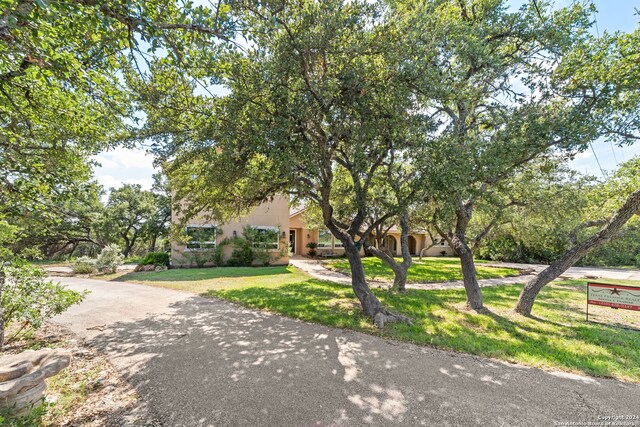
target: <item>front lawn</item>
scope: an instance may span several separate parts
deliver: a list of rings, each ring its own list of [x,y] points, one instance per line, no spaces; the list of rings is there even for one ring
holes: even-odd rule
[[[430,291],[410,290],[402,294],[381,290],[374,291],[386,306],[414,319],[414,325],[398,324],[387,325],[383,331],[376,330],[369,320],[362,316],[360,307],[350,288],[338,284],[311,279],[271,287],[247,286],[230,289],[210,291],[208,295],[230,300],[250,307],[264,309],[291,317],[342,328],[347,328],[423,345],[427,345],[544,368],[551,368],[591,375],[640,382],[640,332],[585,322],[585,296],[584,281],[566,281],[552,284],[542,291],[534,308],[534,317],[528,318],[511,312],[521,289],[521,285],[513,285],[483,288],[483,292],[488,312],[484,315],[464,309],[465,294],[463,289]],[[636,313],[617,310],[615,315],[625,316],[631,321]]]
[[[309,276],[294,267],[288,266],[272,266],[268,267],[238,267],[174,269],[162,271],[117,273],[113,275],[97,276],[95,278],[117,281],[123,281],[143,284],[196,293],[204,293],[210,290],[221,289],[231,289],[249,286],[258,286],[266,288],[300,282],[306,280]]]
[[[459,258],[441,257],[424,259],[414,258],[413,263],[408,272],[408,283],[416,283],[442,282],[462,279],[461,267]],[[367,257],[362,259],[364,266],[366,276],[368,280],[376,280],[393,281],[394,276],[392,270],[378,258],[374,257]],[[514,269],[506,268],[500,268],[483,266],[477,261],[476,267],[478,278],[482,279],[502,277],[518,275],[519,271]],[[338,271],[345,274],[349,274],[349,265],[348,260],[344,259],[325,260],[324,265],[328,268]]]
[[[586,280],[574,280],[557,282],[543,289],[534,308],[534,317],[529,318],[511,313],[522,285],[509,285],[482,288],[488,313],[479,314],[465,309],[465,294],[463,289],[443,290],[409,290],[402,294],[380,289],[373,290],[384,304],[394,311],[410,316],[414,325],[392,324],[379,331],[361,313],[361,308],[350,287],[330,282],[315,280],[293,267],[226,268],[180,269],[164,271],[119,274],[108,277],[112,280],[133,282],[192,292],[233,301],[251,307],[265,310],[308,321],[341,328],[346,328],[400,340],[540,367],[640,382],[640,332],[585,321]],[[618,322],[640,328],[639,313],[591,306],[590,314],[591,319],[605,323]],[[607,281],[607,282],[640,286],[640,281]]]

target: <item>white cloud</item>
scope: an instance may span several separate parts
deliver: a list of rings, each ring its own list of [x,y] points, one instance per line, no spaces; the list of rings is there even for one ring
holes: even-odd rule
[[[155,170],[153,165],[154,157],[141,149],[137,148],[128,149],[128,148],[119,147],[114,150],[102,153],[93,158],[102,164],[102,168],[106,168],[111,169],[115,168],[120,169],[124,168],[145,169]]]
[[[94,175],[97,181],[107,190],[114,187],[119,187],[123,184],[140,184],[143,189],[150,189],[153,182],[152,175],[159,170],[153,166],[154,157],[143,150],[138,148],[129,149],[120,147],[113,150],[96,155],[94,158],[101,166],[94,166]]]

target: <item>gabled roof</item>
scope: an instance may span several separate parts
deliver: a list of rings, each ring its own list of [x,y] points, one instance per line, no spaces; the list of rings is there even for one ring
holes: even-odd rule
[[[290,218],[299,214],[305,211],[307,209],[302,206],[298,205],[299,206],[291,206],[289,210],[289,212]]]

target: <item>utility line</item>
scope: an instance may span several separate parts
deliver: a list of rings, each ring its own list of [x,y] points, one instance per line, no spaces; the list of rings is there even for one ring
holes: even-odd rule
[[[616,166],[619,164],[617,160],[617,158],[612,141],[610,139],[610,144],[612,152]]]
[[[590,141],[589,144],[593,153],[599,168],[604,178],[607,179],[606,174],[602,167],[600,162],[598,158],[592,143]],[[596,13],[594,9],[593,13],[594,23],[596,31],[597,37],[599,38],[600,36]],[[617,161],[613,147],[613,145],[611,141],[609,141],[611,145],[612,150],[616,164],[617,166]]]
[[[605,171],[604,171],[598,158],[592,143],[590,141],[589,144],[590,146],[597,163],[600,170],[602,174],[605,179],[607,178],[606,175]]]

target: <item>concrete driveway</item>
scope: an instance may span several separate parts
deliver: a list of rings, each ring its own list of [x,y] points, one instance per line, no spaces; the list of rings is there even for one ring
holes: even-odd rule
[[[640,269],[630,269],[599,267],[586,267],[571,267],[559,277],[564,278],[578,279],[587,278],[626,280],[640,280]],[[483,265],[521,269],[532,269],[536,274],[545,269],[549,265],[539,264],[527,264],[519,263],[497,262],[490,262]]]
[[[491,360],[397,342],[367,335],[303,322],[241,307],[224,301],[141,285],[64,277],[56,279],[74,289],[91,289],[85,302],[54,319],[87,339],[90,344],[109,355],[110,359],[138,390],[151,413],[168,426],[354,426],[367,425],[489,426],[554,426],[556,422],[598,422],[598,416],[640,415],[640,386],[611,380],[595,379],[511,365]]]

